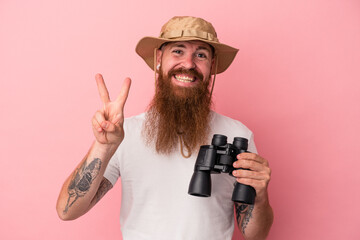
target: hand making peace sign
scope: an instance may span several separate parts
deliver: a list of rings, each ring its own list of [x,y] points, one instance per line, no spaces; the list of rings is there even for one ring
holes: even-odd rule
[[[125,103],[128,96],[129,91],[131,83],[131,78],[126,78],[123,83],[119,94],[115,101],[110,101],[110,97],[103,78],[101,74],[96,74],[95,78],[96,80],[101,100],[103,103],[104,107],[96,112],[92,119],[92,125],[94,134],[96,139],[99,143],[106,144],[113,144],[117,145],[121,143],[124,138],[123,121],[124,123],[124,114],[123,112]]]

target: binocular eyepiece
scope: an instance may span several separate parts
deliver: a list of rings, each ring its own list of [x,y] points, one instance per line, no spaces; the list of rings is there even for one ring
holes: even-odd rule
[[[232,144],[227,143],[227,136],[216,134],[213,136],[211,145],[205,145],[201,146],[195,163],[194,172],[189,185],[188,193],[191,195],[203,197],[207,197],[211,196],[211,173],[227,173],[231,175],[234,169],[233,164],[236,160],[236,156],[240,153],[247,152],[248,144],[248,139],[239,137],[235,137]],[[253,187],[236,182],[232,196],[232,201],[253,205],[254,204],[256,193]]]

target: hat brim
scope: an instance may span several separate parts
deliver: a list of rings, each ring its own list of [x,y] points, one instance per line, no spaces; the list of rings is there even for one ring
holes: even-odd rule
[[[143,37],[138,43],[136,47],[136,53],[143,58],[146,63],[150,68],[154,70],[154,49],[158,49],[163,44],[167,42],[187,41],[191,41],[196,40],[205,42],[209,44],[214,47],[215,51],[215,55],[217,56],[217,69],[216,74],[222,73],[230,66],[236,55],[238,51],[238,49],[231,47],[227,45],[216,42],[194,37],[185,37],[169,39],[152,37]],[[211,74],[215,74],[215,69],[212,69]]]

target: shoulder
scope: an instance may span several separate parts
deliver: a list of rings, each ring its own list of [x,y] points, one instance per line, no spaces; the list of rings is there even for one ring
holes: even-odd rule
[[[234,127],[242,129],[244,131],[250,131],[250,129],[243,124],[243,123],[238,120],[223,115],[215,112],[212,112],[212,124],[217,125],[218,125],[229,128],[230,127]]]
[[[126,116],[125,121],[131,121],[129,122],[134,121],[143,121],[145,119],[145,115],[146,113],[144,112],[137,115],[128,117],[127,118]]]
[[[126,145],[126,143],[135,139],[137,139],[141,138],[142,131],[144,122],[145,122],[145,113],[142,113],[137,115],[125,118],[123,126],[125,134],[125,137],[123,142],[122,145]]]
[[[142,126],[143,123],[145,119],[145,113],[142,113],[137,115],[129,117],[128,117],[124,119],[124,127],[131,127]]]

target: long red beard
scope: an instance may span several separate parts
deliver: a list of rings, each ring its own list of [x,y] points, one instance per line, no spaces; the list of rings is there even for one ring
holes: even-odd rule
[[[167,76],[163,75],[161,69],[158,77],[157,90],[154,97],[149,106],[143,131],[146,140],[148,144],[155,144],[156,151],[161,154],[168,154],[179,148],[179,143],[186,148],[188,157],[192,152],[197,151],[200,145],[204,145],[208,140],[209,120],[209,115],[212,103],[211,100],[211,95],[209,90],[210,76],[204,79],[203,76],[196,71],[192,70],[177,69],[169,72]],[[193,87],[179,87],[171,83],[171,77],[176,73],[189,73],[194,75],[199,79],[197,85]]]

